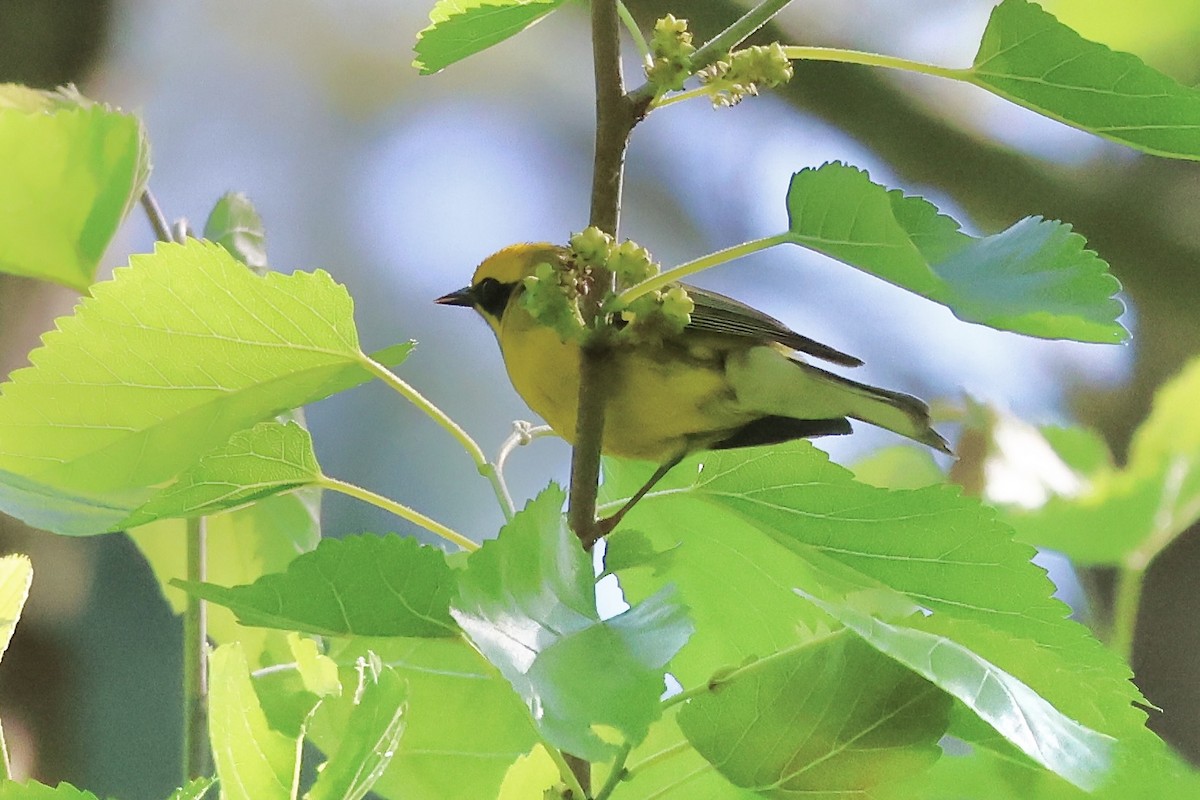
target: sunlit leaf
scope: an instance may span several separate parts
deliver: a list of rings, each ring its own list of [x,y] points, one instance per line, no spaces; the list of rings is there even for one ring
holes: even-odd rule
[[[1114,51],[1101,44],[1084,39],[1039,6],[1026,0],[1005,0],[993,10],[972,67],[964,72],[964,77],[1009,100],[1066,123],[1145,152],[1176,158],[1200,159],[1200,91],[1182,85],[1150,67],[1133,54]]]
[[[660,711],[658,699],[664,688],[664,667],[692,631],[685,609],[667,588],[611,619],[601,621],[596,605],[592,560],[566,526],[561,510],[565,495],[553,485],[525,508],[493,539],[469,557],[452,613],[474,644],[505,676],[525,701],[547,741],[581,757],[600,761],[613,753],[613,734],[629,742],[639,742]]]
[[[506,772],[496,800],[522,800],[544,796],[545,792],[562,782],[558,768],[543,744],[539,744],[529,753],[521,756]]]
[[[201,800],[216,782],[214,778],[208,777],[194,779],[171,794],[168,800]]]
[[[1034,549],[1015,542],[989,509],[945,486],[890,491],[861,484],[809,444],[801,442],[771,449],[715,452],[684,463],[633,509],[608,545],[627,599],[633,602],[670,584],[677,586],[698,627],[670,667],[685,688],[700,686],[722,671],[828,634],[830,622],[817,608],[799,609],[793,587],[830,599],[874,591],[889,602],[885,619],[895,619],[895,597],[942,618],[973,622],[946,630],[944,636],[1019,679],[1063,714],[1093,730],[1119,738],[1143,732],[1145,715],[1130,704],[1141,700],[1122,661],[1066,615],[1042,569],[1029,562]],[[606,467],[602,514],[617,505],[645,479],[645,466],[609,461]]]
[[[994,635],[1009,645],[1011,638],[969,621],[948,619],[936,614],[925,624],[918,617],[908,625],[891,623],[871,617],[847,605],[832,604],[801,592],[824,611],[862,637],[867,643],[958,699],[1033,760],[1085,790],[1096,789],[1112,768],[1115,739],[1086,728],[1060,712],[1027,685],[949,637],[972,640]],[[967,636],[959,628],[976,628]]]
[[[284,573],[269,574],[248,585],[227,588],[209,583],[171,582],[192,594],[233,610],[241,624],[286,629],[327,636],[454,636],[458,631],[447,610],[455,579],[442,550],[394,534],[386,536],[362,535],[321,541],[315,550],[292,560]]]
[[[343,688],[338,677],[338,666],[334,661],[320,651],[320,647],[314,639],[301,636],[293,631],[287,634],[288,645],[296,663],[296,667],[306,690],[320,697],[341,695]]]
[[[161,518],[209,515],[268,497],[316,484],[321,475],[308,431],[296,423],[265,422],[233,435],[227,444],[203,456],[195,465],[184,472],[176,483],[156,495],[120,524],[121,528],[135,527]]]
[[[357,693],[344,734],[322,769],[313,787],[306,797],[310,800],[359,800],[369,792],[394,758],[405,729],[407,689],[405,681],[391,668],[384,666],[376,673],[370,670],[364,675],[362,691]]]
[[[772,798],[868,796],[873,790],[924,770],[942,754],[938,742],[946,728],[950,700],[942,691],[844,631],[816,641],[787,656],[748,666],[744,677],[731,678],[716,691],[691,699],[679,714],[679,724],[697,750],[734,783]]]
[[[522,31],[561,5],[566,0],[438,0],[430,14],[431,24],[418,34],[413,65],[423,74],[435,73],[453,63],[490,47]]]
[[[33,574],[31,562],[27,556],[16,554],[0,557],[0,658],[6,652],[27,598],[32,581]]]
[[[319,512],[319,491],[303,490],[292,494],[272,496],[246,507],[208,517],[205,521],[208,580],[223,585],[249,584],[266,574],[282,571],[299,555],[315,548],[320,539]],[[127,532],[149,564],[172,610],[177,614],[183,613],[186,603],[186,593],[169,585],[171,580],[186,577],[187,521],[171,518],[133,529]],[[262,660],[269,642],[282,643],[277,632],[240,626],[231,610],[211,604],[206,612],[208,637],[218,644],[239,641],[249,662],[254,668],[267,665]]]
[[[978,238],[962,232],[955,221],[941,214],[928,201],[874,184],[865,172],[836,162],[795,173],[788,192],[789,241],[825,254],[945,306],[963,320],[1037,337],[1095,342],[1120,342],[1129,334],[1117,321],[1124,308],[1115,296],[1121,287],[1106,265],[1067,224],[1029,217],[994,235]]]
[[[733,784],[710,762],[698,753],[680,729],[677,720],[681,706],[677,705],[667,709],[659,720],[652,724],[645,740],[631,752],[627,761],[631,774],[620,785],[614,796],[617,800],[693,800],[698,797],[707,800],[754,800],[762,795]]]
[[[387,800],[444,800],[451,797],[494,798],[510,765],[538,741],[525,707],[504,678],[461,638],[419,639],[385,639],[350,639],[329,655],[341,664],[353,663],[355,658],[372,652],[403,679],[408,687],[408,708],[404,732],[388,769],[373,790]],[[358,679],[353,666],[340,669],[340,680],[347,689],[340,698],[327,698],[316,712],[309,732],[313,742],[330,753],[345,735],[352,715],[352,690]]]
[[[298,765],[300,742],[270,729],[252,684],[245,657],[238,644],[219,646],[210,656],[209,730],[217,776],[220,782],[222,797],[228,800],[293,800],[299,778]]]
[[[52,787],[33,781],[21,782],[7,781],[0,781],[0,800],[98,800],[97,796],[90,792],[79,789],[64,782]]]
[[[91,284],[105,249],[143,190],[149,171],[149,150],[140,122],[135,116],[89,102],[72,91],[41,92],[10,84],[0,84],[0,152],[4,152],[4,167],[0,172],[0,271],[52,281],[83,291]]]
[[[96,285],[71,316],[63,318],[30,358],[33,366],[14,372],[0,399],[0,480],[9,472],[18,479],[0,493],[5,509],[63,533],[90,534],[111,529],[202,455],[227,443],[234,433],[290,409],[369,380],[352,319],[352,303],[345,290],[323,272],[257,277],[216,244],[189,241],[186,245],[159,245],[154,255],[136,256],[109,281]],[[388,359],[403,359],[404,347],[385,352]]]

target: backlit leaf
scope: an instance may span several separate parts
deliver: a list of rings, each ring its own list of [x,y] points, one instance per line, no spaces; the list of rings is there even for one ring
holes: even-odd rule
[[[0,84],[0,152],[4,152],[4,168],[0,170],[0,271],[46,280],[83,290],[90,285],[107,246],[143,190],[149,171],[149,148],[140,122],[135,116],[94,104],[68,89],[55,92],[41,92],[10,84]]]
[[[423,74],[435,73],[453,63],[490,47],[522,31],[561,5],[566,0],[438,0],[430,14],[431,24],[418,34],[413,65]]]
[[[502,529],[500,535],[469,556],[452,613],[473,643],[505,676],[527,704],[546,741],[581,757],[600,761],[614,753],[614,736],[628,742],[639,742],[660,712],[658,700],[664,689],[664,667],[691,634],[691,624],[672,590],[666,588],[611,619],[601,621],[596,605],[592,560],[566,526],[561,510],[565,498],[561,489],[551,486]]]
[[[224,587],[208,583],[171,582],[189,593],[233,610],[241,624],[285,629],[326,636],[377,636],[440,637],[457,635],[457,629],[447,612],[455,578],[441,550],[395,534],[386,536],[364,535],[322,540],[316,549],[293,560],[284,573],[266,575],[249,585]]]
[[[948,307],[959,319],[1032,336],[1093,342],[1121,342],[1129,335],[1117,321],[1124,307],[1115,297],[1121,286],[1106,265],[1067,224],[1030,217],[995,235],[977,238],[962,232],[955,221],[941,214],[928,201],[874,184],[865,172],[836,162],[795,173],[788,192],[789,241],[822,253]]]

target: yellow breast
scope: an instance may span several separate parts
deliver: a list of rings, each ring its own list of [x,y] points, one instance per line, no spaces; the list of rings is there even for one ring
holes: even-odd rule
[[[610,455],[661,462],[716,441],[751,418],[735,406],[735,398],[726,381],[722,354],[716,348],[699,346],[684,352],[680,344],[617,347],[610,370],[603,451]],[[526,403],[568,442],[574,443],[578,404],[580,348],[576,344],[562,342],[554,330],[538,324],[515,303],[507,309],[497,334],[511,381]]]

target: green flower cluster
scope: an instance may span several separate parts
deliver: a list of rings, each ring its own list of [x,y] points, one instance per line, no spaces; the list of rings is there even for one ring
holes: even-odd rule
[[[789,81],[793,75],[793,68],[781,45],[777,42],[767,46],[754,46],[740,50],[731,51],[728,56],[700,72],[699,76],[710,96],[714,107],[727,107],[737,104],[746,97],[757,95],[761,86],[774,87]]]
[[[646,77],[649,82],[658,88],[659,93],[678,90],[692,73],[691,58],[696,49],[692,42],[692,35],[688,30],[687,20],[677,18],[669,14],[657,21],[649,45],[650,51],[646,68]]]
[[[561,258],[557,263],[545,262],[537,265],[533,275],[523,278],[524,291],[519,299],[522,305],[539,323],[554,328],[563,341],[582,340],[586,326],[579,307],[580,292],[578,279],[581,272]]]
[[[647,249],[630,240],[618,243],[609,235],[593,226],[571,237],[567,248],[558,263],[540,263],[532,275],[523,279],[522,306],[540,323],[554,328],[563,341],[581,340],[585,336],[587,327],[580,309],[580,298],[593,288],[596,270],[605,270],[613,276],[616,293],[656,276],[661,270]],[[616,341],[632,344],[660,341],[666,336],[680,333],[689,322],[694,303],[684,288],[677,285],[646,293],[625,306],[617,306],[615,294],[610,294],[603,303],[605,313],[615,316]]]

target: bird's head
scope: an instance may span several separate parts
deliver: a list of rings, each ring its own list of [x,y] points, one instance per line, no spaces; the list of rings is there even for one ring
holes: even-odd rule
[[[507,247],[486,258],[476,269],[470,285],[435,300],[440,304],[472,307],[485,318],[494,329],[498,329],[500,320],[508,304],[516,292],[522,288],[522,281],[525,277],[532,276],[539,264],[558,262],[563,252],[563,248],[547,243],[522,243]]]

